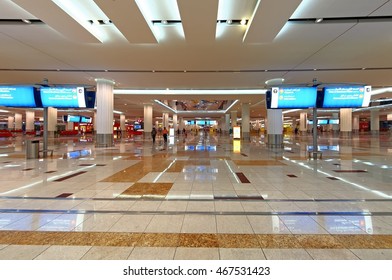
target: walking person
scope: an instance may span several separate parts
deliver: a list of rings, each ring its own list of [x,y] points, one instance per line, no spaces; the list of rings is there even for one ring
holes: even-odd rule
[[[155,143],[155,141],[157,132],[155,128],[156,127],[153,127],[151,133],[152,138],[153,142],[154,145]]]
[[[166,128],[167,127],[164,127],[162,132],[164,141],[164,143],[167,143],[167,136],[168,132]]]

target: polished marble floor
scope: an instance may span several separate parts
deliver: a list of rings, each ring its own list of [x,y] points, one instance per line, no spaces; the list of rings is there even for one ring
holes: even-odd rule
[[[252,136],[250,142],[234,140],[228,136],[201,133],[171,138],[166,145],[159,138],[156,144],[138,137],[132,138],[116,139],[116,146],[109,148],[95,148],[91,137],[50,139],[50,148],[55,150],[52,157],[26,160],[25,143],[28,137],[20,135],[12,139],[0,139],[0,259],[313,259],[392,259],[392,135],[387,133],[374,136],[364,133],[345,138],[330,134],[320,134],[318,142],[323,158],[316,160],[308,158],[313,141],[310,135],[301,136],[285,135],[284,148],[268,148],[262,136]]]

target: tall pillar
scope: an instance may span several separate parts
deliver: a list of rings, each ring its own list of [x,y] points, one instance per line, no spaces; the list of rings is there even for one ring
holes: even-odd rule
[[[353,116],[353,131],[354,133],[358,133],[359,131],[359,116]]]
[[[268,109],[267,112],[268,124],[267,133],[268,131],[267,145],[270,147],[282,147],[283,145],[283,133],[282,135],[283,127],[283,119],[282,110],[280,109]]]
[[[178,120],[178,116],[177,114],[173,114],[173,127],[176,134],[177,132],[178,126],[177,122]]]
[[[67,131],[73,131],[74,129],[74,123],[73,122],[69,122],[68,120],[67,125]]]
[[[126,132],[126,126],[125,124],[126,116],[122,114],[121,116],[120,114],[120,126],[121,134],[125,136]]]
[[[96,79],[97,87],[96,95],[97,103],[97,112],[96,125],[97,127],[96,144],[97,147],[110,147],[114,145],[113,138],[113,102],[114,104],[113,92],[114,82],[109,80],[103,79]]]
[[[165,126],[167,130],[169,127],[169,113],[163,113],[163,117],[162,122],[164,128]]]
[[[22,128],[22,114],[18,113],[15,113],[15,130],[21,130]]]
[[[54,132],[56,131],[57,119],[57,109],[52,107],[49,107],[48,110],[48,121],[47,119],[48,125],[48,137],[54,137]]]
[[[370,124],[371,130],[371,134],[376,135],[380,134],[379,133],[380,127],[379,114],[379,110],[371,110],[370,113],[371,122]]]
[[[185,127],[184,122],[183,116],[182,118],[181,116],[179,123],[179,128],[182,133],[183,128]]]
[[[352,130],[352,109],[350,108],[341,108],[340,111],[340,130],[341,136],[351,136]]]
[[[10,116],[8,116],[8,130],[13,130],[14,128],[14,117]]]
[[[31,111],[26,111],[26,132],[29,132],[34,131],[35,127],[34,125],[35,117],[35,112]]]
[[[225,114],[225,118],[224,133],[226,135],[228,135],[230,127],[230,114]]]
[[[243,103],[242,106],[242,114],[241,112],[242,118],[242,139],[245,140],[250,141],[250,104],[248,103]]]
[[[153,125],[153,118],[152,120],[153,114],[153,106],[150,104],[145,104],[144,107],[144,133],[143,131],[144,139],[150,140],[151,138],[151,133]],[[156,126],[156,130],[158,127],[159,126]]]
[[[94,134],[96,134],[97,128],[97,114],[98,113],[94,112],[93,120]]]
[[[237,126],[237,111],[231,111],[231,127],[234,128],[232,127]]]
[[[301,112],[300,115],[300,125],[299,130],[301,135],[305,135],[307,132],[307,113],[305,112]]]

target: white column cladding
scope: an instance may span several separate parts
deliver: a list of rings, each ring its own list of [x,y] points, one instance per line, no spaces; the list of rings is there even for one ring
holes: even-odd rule
[[[359,116],[353,116],[353,132],[358,133],[359,131]]]
[[[163,113],[163,118],[162,122],[164,128],[165,126],[167,130],[169,127],[168,128],[169,124],[169,113]]]
[[[178,120],[178,116],[177,114],[173,114],[173,126],[175,133],[176,136],[177,132],[178,126],[177,122]]]
[[[57,109],[52,107],[49,107],[48,110],[48,137],[54,137],[54,132],[56,131],[57,119]]]
[[[15,113],[15,130],[21,130],[22,128],[22,114],[18,113]]]
[[[113,92],[114,82],[109,80],[103,79],[96,79],[97,87],[96,93],[97,105],[97,112],[96,125],[97,129],[96,142],[96,147],[110,147],[114,145],[113,140],[113,102],[114,104]]]
[[[122,114],[121,116],[120,114],[120,129],[123,135],[125,135],[126,130],[125,119],[126,121],[126,116]]]
[[[371,110],[370,113],[370,119],[371,121],[370,126],[371,130],[371,134],[378,135],[379,133],[380,126],[379,115],[379,110]]]
[[[230,114],[225,114],[225,122],[224,127],[223,131],[224,129],[224,134],[228,135],[227,134],[229,133],[230,125]]]
[[[182,134],[182,131],[184,127],[185,127],[184,122],[183,116],[182,118],[181,116],[179,123],[179,128]]]
[[[305,112],[301,112],[300,115],[300,125],[299,130],[301,135],[305,135],[307,132],[307,113]]]
[[[144,139],[145,139],[151,140],[151,133],[153,125],[153,108],[152,104],[145,104],[144,107],[144,133],[143,131]],[[157,126],[156,127],[157,129]]]
[[[352,109],[350,108],[341,108],[340,111],[340,131],[342,136],[350,136],[352,131]]]
[[[14,128],[14,117],[12,116],[8,116],[8,130],[13,130]]]
[[[270,147],[282,147],[283,145],[283,117],[282,110],[280,109],[268,109],[267,111],[268,125],[268,131],[267,145]]]
[[[231,128],[234,128],[232,127],[237,126],[237,111],[231,111]]]
[[[250,140],[250,104],[248,103],[243,103],[242,106],[242,114],[241,112],[242,118],[242,128],[241,126],[242,134],[242,139],[245,140]]]
[[[31,111],[26,111],[26,130],[27,132],[34,131],[35,127],[34,125],[35,119],[35,112]]]

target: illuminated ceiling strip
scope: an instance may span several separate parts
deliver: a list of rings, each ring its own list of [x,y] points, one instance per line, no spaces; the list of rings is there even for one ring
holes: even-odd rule
[[[291,112],[295,112],[303,110],[304,109],[293,109],[291,110],[287,110],[282,112],[282,114],[291,113]]]
[[[95,37],[102,43],[109,40],[109,35],[101,28],[99,28],[99,25],[91,24],[88,19],[90,14],[99,15],[103,16],[102,20],[109,20],[102,10],[96,5],[94,1],[90,1],[87,3],[82,1],[60,0],[52,0],[53,4],[54,3],[70,16],[84,28]]]
[[[263,89],[240,89],[238,90],[232,89],[216,90],[212,89],[208,90],[208,89],[204,90],[198,89],[200,90],[191,90],[187,89],[183,90],[167,90],[163,89],[155,90],[148,90],[118,89],[114,89],[113,92],[115,94],[131,94],[138,95],[136,94],[149,95],[190,95],[194,94],[201,95],[238,95],[242,94],[255,95],[265,94],[267,90]]]
[[[372,89],[371,96],[372,96],[384,93],[391,92],[392,92],[392,87],[386,87],[388,88]]]
[[[177,114],[177,111],[165,104],[158,100],[155,100],[153,101],[165,108],[170,110],[174,113]]]
[[[236,100],[223,112],[226,113],[240,100]]]

